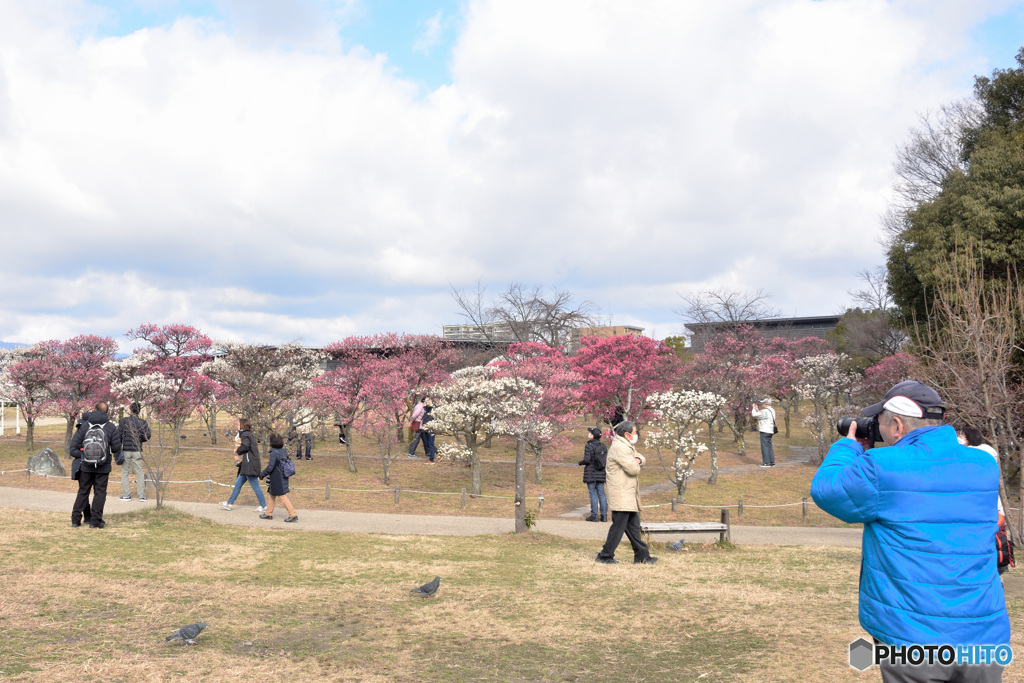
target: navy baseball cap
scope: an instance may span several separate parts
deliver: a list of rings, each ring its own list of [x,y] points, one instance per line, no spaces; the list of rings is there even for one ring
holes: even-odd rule
[[[908,380],[893,386],[885,395],[882,401],[865,408],[861,413],[867,417],[876,416],[884,410],[888,410],[893,413],[910,417],[929,419],[940,419],[944,418],[945,408],[944,403],[936,390],[918,381]]]

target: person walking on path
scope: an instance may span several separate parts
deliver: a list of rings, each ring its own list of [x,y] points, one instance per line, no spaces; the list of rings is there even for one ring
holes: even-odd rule
[[[262,513],[266,510],[266,501],[263,493],[259,485],[258,476],[261,471],[261,464],[257,441],[251,431],[251,422],[245,418],[238,418],[238,434],[235,439],[236,446],[235,457],[235,462],[238,472],[232,493],[229,499],[221,503],[222,508],[231,511],[244,483],[248,482],[256,494],[259,504],[255,511]]]
[[[1010,644],[1010,625],[1003,588],[993,556],[993,543],[997,528],[998,466],[989,454],[959,444],[953,427],[941,424],[946,410],[938,391],[912,379],[893,386],[881,401],[862,410],[864,417],[874,417],[885,447],[873,448],[869,439],[856,439],[857,423],[852,423],[846,437],[834,442],[812,481],[811,493],[817,506],[848,524],[863,523],[861,575],[859,581],[859,619],[861,626],[879,642],[889,646],[938,645],[962,646]],[[904,657],[900,662],[883,659],[880,664],[882,681],[1000,681],[1003,675],[999,664],[938,663],[910,665]]]
[[[122,493],[120,500],[127,501],[131,500],[129,473],[132,469],[135,473],[138,496],[140,502],[146,501],[145,478],[143,468],[142,444],[151,438],[151,430],[148,422],[139,416],[141,408],[139,402],[132,402],[129,407],[129,415],[121,420],[118,427],[121,433],[123,461],[121,465],[121,481]]]
[[[312,460],[312,452],[314,437],[313,431],[316,417],[312,410],[305,408],[301,408],[295,416],[294,420],[295,430],[298,442],[297,449],[296,460],[302,460],[302,454],[303,444],[305,444],[305,458],[307,461]]]
[[[424,449],[429,462],[435,463],[437,449],[435,443],[435,435],[425,428],[428,423],[433,420],[431,413],[433,408],[432,401],[428,396],[423,398],[424,411],[421,423],[421,429],[419,433],[424,445]]]
[[[285,476],[284,465],[288,460],[288,455],[284,447],[284,440],[278,433],[272,433],[269,437],[270,452],[268,466],[259,475],[260,480],[269,477],[267,492],[270,496],[270,501],[265,511],[260,514],[260,518],[268,520],[273,519],[273,513],[278,500],[285,506],[289,516],[285,518],[284,522],[298,522],[298,517],[288,497],[289,489],[289,477]]]
[[[592,427],[588,429],[591,437],[586,443],[583,459],[577,464],[584,466],[583,481],[587,485],[590,497],[591,513],[585,520],[591,522],[606,521],[608,505],[605,492],[607,448],[602,442],[602,433],[600,429]]]
[[[752,405],[751,416],[757,420],[757,429],[759,433],[762,459],[761,467],[775,467],[775,459],[772,442],[773,435],[777,432],[775,411],[771,407],[772,399],[764,398],[759,402]]]
[[[122,464],[120,430],[108,419],[108,403],[101,401],[95,405],[94,410],[85,414],[81,425],[72,438],[68,449],[72,457],[80,460],[78,474],[79,489],[73,507],[71,521],[72,527],[80,527],[84,511],[89,502],[89,492],[93,494],[89,524],[90,528],[105,528],[103,514],[112,459],[116,459],[118,464]]]
[[[634,554],[634,564],[654,564],[658,559],[650,555],[648,547],[642,539],[640,525],[640,489],[638,477],[646,459],[634,449],[638,438],[635,423],[627,420],[619,423],[615,429],[611,447],[608,451],[606,465],[607,498],[612,517],[606,542],[596,558],[598,563],[617,564],[614,555],[624,533],[630,541]]]
[[[408,452],[409,458],[416,458],[416,449],[420,441],[424,441],[424,451],[427,452],[427,445],[424,438],[426,435],[422,428],[423,418],[426,411],[426,404],[429,400],[429,397],[425,396],[415,404],[411,418],[411,423],[410,428],[413,433]]]

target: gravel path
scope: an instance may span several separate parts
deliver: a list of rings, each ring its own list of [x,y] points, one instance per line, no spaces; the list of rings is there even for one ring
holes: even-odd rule
[[[285,524],[281,513],[272,520],[260,520],[251,505],[236,505],[232,511],[225,511],[217,504],[167,501],[166,505],[187,514],[207,518],[222,524],[280,529],[290,531],[310,530],[401,535],[449,535],[464,536],[511,533],[514,529],[514,521],[510,519],[464,516],[436,516],[336,511],[312,511],[298,510],[299,523]],[[786,527],[754,527],[733,525],[732,542],[743,545],[860,546],[861,529]],[[68,513],[68,520],[75,495],[66,492],[0,487],[0,507]],[[570,538],[603,541],[607,533],[607,524],[560,519],[540,519],[537,527],[538,531]],[[107,498],[105,515],[112,526],[116,525],[116,515],[154,505],[153,501],[145,503],[120,501],[115,495]],[[713,539],[714,535],[689,535],[692,541]]]

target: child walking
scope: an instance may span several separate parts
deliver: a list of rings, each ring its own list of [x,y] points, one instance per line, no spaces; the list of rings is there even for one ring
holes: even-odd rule
[[[261,480],[269,476],[268,489],[270,500],[265,512],[260,515],[261,519],[273,519],[273,514],[278,498],[286,509],[289,516],[285,518],[284,522],[298,522],[298,517],[288,497],[289,489],[289,478],[284,475],[283,464],[289,459],[287,453],[284,449],[284,440],[278,433],[272,433],[269,437],[270,452],[268,467],[258,476]]]

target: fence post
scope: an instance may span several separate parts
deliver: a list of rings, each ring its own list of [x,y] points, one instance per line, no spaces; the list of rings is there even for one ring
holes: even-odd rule
[[[729,514],[728,508],[721,508],[721,523],[725,525],[727,528],[720,533],[720,541],[727,541],[731,542],[731,538]]]
[[[465,508],[467,500],[466,493],[466,489],[462,487],[461,496],[461,508]]]
[[[539,500],[539,504],[538,509],[542,509],[543,508],[544,500],[544,495],[540,493]]]
[[[331,491],[330,490],[330,482],[328,481],[325,486],[325,500],[329,500]]]
[[[212,494],[212,478],[209,474],[206,481],[207,487],[207,494],[210,495]]]
[[[400,484],[396,484],[395,486],[394,501],[395,504],[398,504],[400,499]]]
[[[739,498],[738,503],[738,509],[737,514],[738,518],[742,518],[743,510],[743,500]]]
[[[676,512],[678,496],[673,496],[671,500],[671,508],[672,512]]]
[[[808,514],[808,506],[807,497],[802,497],[802,518],[806,518]]]
[[[31,472],[30,469],[26,468],[26,479],[29,480],[31,476]]]

